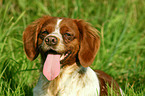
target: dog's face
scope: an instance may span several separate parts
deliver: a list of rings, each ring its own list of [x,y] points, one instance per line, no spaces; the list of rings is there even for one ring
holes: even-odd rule
[[[28,58],[31,60],[33,60],[37,57],[39,53],[41,54],[44,65],[43,72],[45,74],[44,70],[49,70],[49,67],[51,71],[55,70],[59,70],[61,68],[55,69],[51,67],[59,67],[61,63],[62,64],[74,64],[75,62],[79,62],[83,67],[87,67],[92,63],[94,59],[100,44],[99,36],[97,34],[95,29],[93,28],[87,23],[82,20],[78,20],[67,18],[61,18],[46,16],[43,17],[37,20],[27,27],[23,34],[24,48]],[[60,73],[58,72],[50,72],[48,73],[57,74],[56,76]],[[48,63],[51,62],[52,64]]]
[[[51,18],[53,19],[49,19],[45,25],[44,24],[39,34],[38,35],[38,45],[39,49],[43,55],[41,56],[46,56],[43,58],[46,58],[47,54],[60,54],[60,60],[61,64],[73,64],[76,60],[76,55],[79,49],[79,32],[77,26],[72,19],[65,19],[55,18]]]

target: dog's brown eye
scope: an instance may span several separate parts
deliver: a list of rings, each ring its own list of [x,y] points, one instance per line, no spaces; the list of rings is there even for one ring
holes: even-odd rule
[[[69,39],[68,40],[72,39],[73,35],[69,33],[64,33],[64,35],[65,39]]]
[[[40,38],[43,40],[46,35],[49,34],[48,31],[42,31],[44,32],[40,32],[39,37]]]
[[[67,33],[63,34],[67,36],[73,36],[71,34]]]
[[[44,31],[41,33],[49,34],[48,31]]]
[[[68,33],[64,33],[63,37],[65,41],[65,42],[69,42],[73,40],[74,37],[73,34]]]

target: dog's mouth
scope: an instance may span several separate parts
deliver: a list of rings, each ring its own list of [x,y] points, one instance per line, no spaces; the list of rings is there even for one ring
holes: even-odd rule
[[[50,50],[46,52],[45,55],[46,57],[43,68],[43,73],[45,77],[49,80],[53,80],[54,79],[59,75],[60,71],[60,63],[63,59],[63,62],[65,60],[70,56],[71,52],[72,51],[68,51],[63,53],[56,52],[55,50]]]
[[[60,61],[65,60],[70,56],[71,52],[72,51],[69,51],[65,52],[65,53],[61,55]]]
[[[65,60],[70,56],[71,52],[70,50],[62,53],[60,52],[55,52],[57,51],[50,49],[52,50],[49,50],[46,52],[45,53],[46,58],[48,54],[59,55],[60,55],[60,61]]]

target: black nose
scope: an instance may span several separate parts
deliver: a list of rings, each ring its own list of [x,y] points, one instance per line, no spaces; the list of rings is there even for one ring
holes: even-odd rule
[[[47,45],[51,46],[56,45],[58,41],[56,37],[52,36],[49,36],[45,38],[45,41]]]

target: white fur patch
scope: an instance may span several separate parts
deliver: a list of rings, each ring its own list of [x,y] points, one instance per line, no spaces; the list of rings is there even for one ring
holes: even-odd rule
[[[50,34],[48,35],[55,35],[61,37],[62,37],[60,33],[60,27],[59,26],[62,20],[63,19],[57,19],[57,23],[56,23],[54,32],[53,32]]]
[[[80,70],[76,69],[77,70],[70,68],[72,67],[67,67],[62,75],[62,77],[59,83],[59,90],[60,90],[59,92],[60,96],[62,95],[63,96],[97,96],[97,90],[99,95],[100,90],[99,81],[95,73],[92,69],[88,67],[87,72],[84,74],[80,74],[78,71]],[[71,75],[69,74],[72,73]]]
[[[98,96],[100,95],[100,91],[99,80],[97,76],[93,70],[89,67],[88,66],[87,70],[85,74],[80,74],[79,72],[80,68],[78,66],[77,68],[72,65],[67,67],[63,69],[62,67],[59,77],[58,75],[59,78],[56,78],[55,80],[48,82],[45,77],[44,77],[42,73],[41,75],[37,85],[36,86],[33,91],[34,95],[35,96]],[[57,87],[53,87],[57,85]],[[45,90],[44,88],[45,86]],[[55,90],[55,94],[54,92]]]

